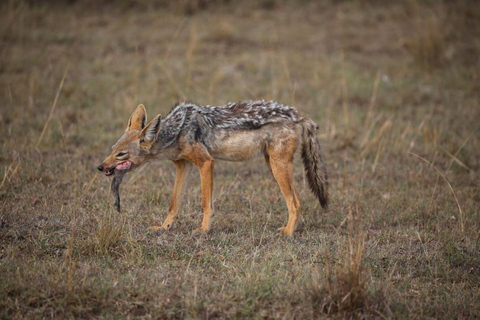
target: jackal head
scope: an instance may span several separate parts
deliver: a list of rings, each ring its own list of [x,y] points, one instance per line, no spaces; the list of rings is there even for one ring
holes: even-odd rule
[[[160,129],[161,117],[160,115],[155,116],[149,124],[145,125],[147,119],[145,107],[141,103],[135,110],[129,118],[128,124],[125,132],[111,148],[111,154],[104,160],[102,164],[98,166],[98,170],[105,173],[108,177],[113,174],[115,169],[120,170],[126,170],[131,171],[150,159],[152,155],[152,147],[156,140]]]

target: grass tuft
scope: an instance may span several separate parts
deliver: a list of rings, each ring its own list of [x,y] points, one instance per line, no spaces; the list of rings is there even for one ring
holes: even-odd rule
[[[114,214],[111,210],[99,219],[98,223],[98,227],[93,237],[93,248],[95,253],[101,255],[106,255],[110,253],[114,253],[119,246],[118,246],[123,239],[124,234],[126,229],[126,217],[115,217],[115,212]]]
[[[368,310],[369,300],[367,290],[369,275],[369,271],[365,264],[365,234],[361,225],[353,226],[359,221],[355,221],[351,208],[347,217],[348,229],[347,241],[344,245],[343,251],[337,264],[333,266],[330,265],[330,256],[328,247],[325,248],[325,263],[323,274],[319,280],[315,280],[307,292],[309,292],[312,303],[316,307],[322,312],[328,315],[333,315],[339,313],[351,313]]]
[[[232,25],[229,21],[224,19],[220,19],[217,23],[212,38],[212,40],[219,42],[231,43],[234,39],[234,30]]]
[[[415,26],[411,34],[404,43],[406,49],[414,59],[415,63],[423,70],[431,70],[439,67],[443,65],[445,61],[445,52],[447,48],[447,36],[445,26],[446,21],[436,14],[432,13],[427,16],[417,14]]]

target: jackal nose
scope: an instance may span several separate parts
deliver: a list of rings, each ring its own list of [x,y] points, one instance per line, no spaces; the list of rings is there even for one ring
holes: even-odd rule
[[[99,165],[98,168],[99,171],[103,172],[104,168],[102,165]]]

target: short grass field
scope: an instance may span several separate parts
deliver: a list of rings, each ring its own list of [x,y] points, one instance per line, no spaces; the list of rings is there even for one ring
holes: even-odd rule
[[[5,319],[44,318],[269,319],[378,318],[399,319],[479,319],[480,315],[480,5],[474,1],[272,1],[101,1],[10,1],[0,3],[0,318]],[[157,233],[148,230],[166,217],[174,179],[174,165],[168,161],[151,163],[128,175],[121,187],[122,213],[114,211],[109,179],[96,170],[125,129],[129,115],[140,102],[146,106],[150,119],[158,113],[165,115],[178,100],[213,105],[244,99],[269,99],[295,106],[318,123],[330,181],[330,207],[324,211],[307,188],[300,156],[295,161],[294,178],[302,200],[302,221],[293,237],[278,236],[276,230],[287,223],[287,207],[277,185],[261,157],[243,163],[215,162],[213,229],[206,235],[191,234],[202,222],[199,170],[193,170],[178,220],[170,232]]]

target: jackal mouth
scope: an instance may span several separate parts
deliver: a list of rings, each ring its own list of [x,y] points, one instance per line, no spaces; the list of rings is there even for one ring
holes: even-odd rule
[[[105,170],[105,174],[106,176],[110,176],[114,174],[115,172],[113,171],[117,170],[122,171],[129,170],[132,165],[132,162],[127,160],[128,161],[121,162],[121,163],[117,165],[112,169]]]
[[[116,165],[115,169],[117,170],[121,170],[121,171],[125,170],[129,170],[132,165],[132,162],[128,160],[126,160],[121,163],[117,165]]]

